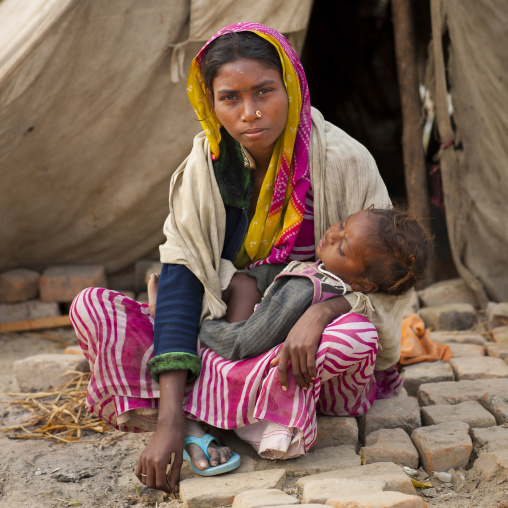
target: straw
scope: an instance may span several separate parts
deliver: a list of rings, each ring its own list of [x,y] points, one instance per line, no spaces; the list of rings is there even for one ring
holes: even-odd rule
[[[7,395],[18,398],[14,400],[8,400],[0,401],[16,406],[20,406],[31,413],[32,417],[29,422],[0,430],[4,432],[13,432],[8,437],[12,439],[41,439],[67,443],[80,442],[96,442],[100,440],[107,434],[114,432],[114,428],[90,413],[84,409],[86,396],[86,388],[91,374],[72,371],[65,374],[75,374],[72,378],[65,384],[48,391],[35,393],[8,393]],[[82,439],[85,437],[93,439]]]

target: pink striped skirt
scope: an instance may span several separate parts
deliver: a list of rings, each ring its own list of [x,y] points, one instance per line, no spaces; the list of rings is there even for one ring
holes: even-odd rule
[[[209,349],[198,347],[203,367],[200,377],[187,387],[183,403],[186,416],[223,429],[234,429],[241,438],[253,445],[260,455],[267,458],[289,458],[306,453],[315,442],[317,429],[316,413],[334,416],[359,416],[365,414],[372,404],[378,392],[383,398],[397,393],[403,385],[395,367],[381,373],[374,372],[378,343],[377,331],[368,319],[353,312],[336,319],[325,328],[316,358],[317,376],[314,387],[304,390],[298,386],[292,374],[288,373],[289,390],[283,392],[280,386],[277,369],[269,365],[282,346],[278,346],[255,358],[238,361],[225,360]],[[90,365],[91,379],[87,392],[86,408],[119,430],[133,432],[154,431],[156,426],[160,386],[148,376],[147,364],[153,355],[153,321],[146,304],[141,304],[117,292],[96,288],[89,288],[78,295],[71,306],[70,315],[80,345]],[[383,383],[378,389],[376,378]]]

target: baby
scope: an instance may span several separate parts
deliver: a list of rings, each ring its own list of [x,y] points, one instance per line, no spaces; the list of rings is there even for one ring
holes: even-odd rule
[[[311,305],[330,298],[342,296],[349,292],[371,293],[378,292],[400,296],[424,279],[432,248],[430,237],[414,216],[398,208],[388,209],[369,208],[353,214],[345,220],[333,224],[321,238],[316,249],[318,262],[304,262],[294,261],[287,265],[263,265],[235,274],[222,297],[228,308],[224,319],[206,321],[201,325],[200,336],[201,344],[212,349],[224,358],[236,360],[256,356],[281,343],[306,309]],[[152,311],[155,307],[157,279],[153,275],[149,282],[149,297]]]

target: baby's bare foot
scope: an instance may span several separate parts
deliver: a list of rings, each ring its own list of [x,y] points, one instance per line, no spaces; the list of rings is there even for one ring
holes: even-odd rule
[[[160,275],[155,273],[151,274],[147,286],[148,297],[149,311],[153,318],[155,315],[156,304],[158,287],[159,283],[159,279]]]

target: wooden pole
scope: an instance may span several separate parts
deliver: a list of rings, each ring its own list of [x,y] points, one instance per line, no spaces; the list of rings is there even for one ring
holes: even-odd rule
[[[424,150],[423,145],[423,128],[422,107],[419,94],[419,82],[416,63],[416,55],[411,6],[411,0],[392,0],[392,5],[397,71],[400,91],[403,123],[403,136],[402,141],[404,165],[408,203],[412,211],[430,228],[430,212]]]
[[[67,326],[72,325],[68,314],[63,316],[61,316],[46,318],[42,318],[30,320],[12,322],[0,323],[0,333],[15,332],[43,329]]]

